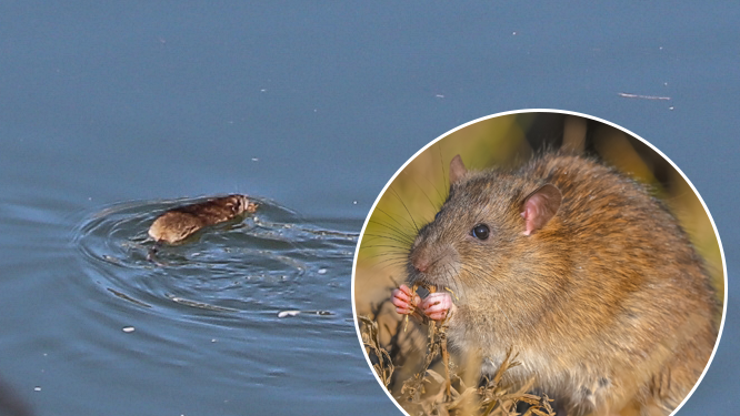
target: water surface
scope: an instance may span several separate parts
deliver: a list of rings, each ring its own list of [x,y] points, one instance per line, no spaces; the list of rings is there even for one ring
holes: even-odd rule
[[[145,234],[153,219],[164,210],[192,200],[123,202],[94,210],[74,209],[67,216],[52,213],[53,200],[39,205],[3,204],[3,228],[18,239],[4,248],[5,253],[18,253],[12,268],[20,275],[13,286],[17,293],[5,293],[23,303],[2,319],[17,324],[5,330],[30,333],[34,335],[16,339],[16,345],[3,344],[36,370],[32,379],[39,397],[55,396],[54,405],[59,413],[105,414],[111,402],[117,403],[117,415],[150,413],[156,403],[157,413],[198,414],[239,414],[247,408],[263,413],[279,409],[296,413],[308,406],[330,412],[342,412],[366,400],[356,387],[370,380],[358,357],[351,314],[346,301],[352,255],[357,238],[354,221],[311,221],[271,200],[261,200],[257,214],[205,229],[181,245],[159,247],[154,262],[147,259],[153,244]],[[77,400],[93,394],[108,400]],[[326,401],[338,400],[331,410],[325,408]],[[78,377],[74,384],[66,381]]]

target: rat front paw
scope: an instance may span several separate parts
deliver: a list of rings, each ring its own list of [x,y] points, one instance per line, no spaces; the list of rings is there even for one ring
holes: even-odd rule
[[[438,321],[442,321],[446,319],[448,315],[452,313],[456,308],[452,301],[450,294],[443,292],[435,292],[437,293],[432,293],[423,300],[419,306],[423,313],[432,320]]]
[[[407,315],[413,313],[420,301],[420,297],[415,293],[407,285],[403,284],[399,288],[394,290],[392,293],[391,301],[396,308],[396,312],[403,315]]]

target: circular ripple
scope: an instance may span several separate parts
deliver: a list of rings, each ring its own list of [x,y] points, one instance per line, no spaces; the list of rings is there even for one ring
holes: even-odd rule
[[[295,213],[271,201],[258,199],[259,207],[257,212],[244,218],[206,228],[180,245],[160,245],[152,258],[150,254],[155,244],[147,235],[147,230],[156,217],[168,209],[203,200],[181,199],[169,201],[118,204],[109,207],[87,219],[76,231],[75,240],[83,255],[88,276],[109,293],[140,307],[172,309],[197,312],[262,312],[285,308],[317,307],[315,300],[326,280],[326,267],[337,259],[351,257],[357,235],[317,227],[305,222]]]

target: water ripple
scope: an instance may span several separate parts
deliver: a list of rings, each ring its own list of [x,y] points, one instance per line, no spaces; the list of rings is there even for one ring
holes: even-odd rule
[[[157,309],[180,317],[205,313],[275,313],[283,309],[310,312],[319,317],[323,311],[321,299],[328,294],[326,288],[336,276],[329,270],[340,259],[349,260],[357,238],[357,234],[324,228],[303,219],[296,213],[270,200],[256,199],[260,206],[256,213],[241,219],[206,228],[183,244],[159,246],[153,262],[148,256],[155,244],[146,233],[154,219],[167,209],[201,200],[180,199],[168,201],[123,203],[110,206],[87,218],[75,232],[75,244],[83,255],[87,275],[108,293],[136,307]]]

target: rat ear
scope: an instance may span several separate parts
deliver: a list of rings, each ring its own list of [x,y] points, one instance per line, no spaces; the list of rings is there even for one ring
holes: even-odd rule
[[[526,197],[523,205],[521,214],[525,221],[525,229],[524,234],[529,236],[533,232],[539,230],[548,223],[553,216],[557,213],[562,201],[562,195],[559,189],[555,186],[547,183]]]
[[[450,184],[454,184],[468,172],[459,154],[451,160],[450,165],[449,175],[450,179]]]

